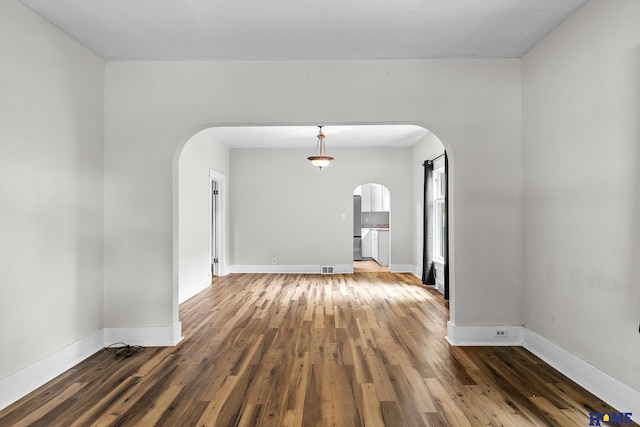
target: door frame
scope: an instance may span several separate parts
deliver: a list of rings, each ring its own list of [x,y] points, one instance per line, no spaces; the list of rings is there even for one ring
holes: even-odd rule
[[[217,249],[217,254],[218,261],[216,269],[212,268],[212,275],[217,276],[223,276],[227,275],[229,270],[227,257],[228,249],[226,232],[227,216],[227,209],[226,209],[228,198],[226,182],[226,175],[213,170],[209,170],[209,247],[209,255],[210,263],[213,264],[214,249]],[[217,188],[218,194],[215,213],[213,210],[213,188]],[[213,228],[214,222],[215,217],[215,231]],[[215,242],[213,241],[215,235]]]
[[[389,237],[388,260],[388,266],[385,268],[388,268],[389,272],[393,272],[392,265],[392,232],[390,224],[391,224],[392,211],[391,206],[391,197],[392,199],[391,191],[388,185],[382,183],[380,182],[368,181],[363,183],[358,184],[354,189],[352,194],[355,195],[356,190],[364,185],[369,184],[376,184],[380,185],[386,189],[389,193],[389,231],[388,229]],[[355,272],[355,266],[354,269]]]

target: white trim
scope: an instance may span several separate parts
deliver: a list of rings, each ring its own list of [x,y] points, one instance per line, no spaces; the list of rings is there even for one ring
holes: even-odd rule
[[[104,345],[107,346],[120,342],[133,345],[160,347],[168,347],[177,345],[181,340],[181,322],[177,322],[173,326],[159,327],[143,327],[121,328],[104,328]]]
[[[410,264],[390,264],[389,268],[391,273],[413,273],[414,267]]]
[[[458,346],[521,346],[523,343],[523,326],[485,325],[456,325],[449,320],[447,323],[447,334],[446,339],[451,345]],[[496,337],[495,334],[496,329],[501,329],[506,331],[506,337]]]
[[[354,272],[354,268],[353,263],[349,263],[351,264],[335,264],[334,272],[337,274],[353,274]]]
[[[227,179],[226,175],[210,169],[209,174],[210,187],[209,192],[209,218],[213,217],[211,211],[212,205],[212,182],[215,181],[218,183],[218,189],[220,196],[218,210],[219,217],[217,223],[216,235],[218,242],[218,276],[226,276],[229,272],[227,257],[228,253],[227,231],[228,227],[227,208],[229,199],[227,185]],[[211,243],[211,239],[209,239],[209,250],[210,258],[212,252]],[[209,236],[212,235],[211,224],[209,227]]]
[[[320,274],[321,265],[231,265],[230,269],[232,273],[259,273],[268,274],[275,273],[273,274],[281,273],[304,274]]]
[[[640,391],[633,389],[620,381],[537,334],[525,328],[523,347],[578,384],[619,411],[632,413],[632,419],[636,422],[640,422]],[[599,408],[594,408],[597,412]]]
[[[0,410],[6,407],[35,390],[107,346],[119,342],[124,342],[128,344],[148,346],[174,346],[181,341],[181,323],[177,322],[173,326],[165,327],[119,328],[105,328],[59,349],[23,369],[0,380]]]
[[[208,278],[200,283],[197,283],[191,286],[185,288],[185,287],[181,286],[179,290],[179,303],[182,303],[187,300],[193,297],[204,290],[211,286],[212,280],[212,276],[213,275],[209,274]]]
[[[59,349],[40,360],[7,377],[0,380],[0,409],[4,408],[71,368],[103,348],[104,340],[103,329]]]
[[[640,391],[634,389],[539,335],[522,326],[498,326],[456,325],[450,321],[446,324],[448,330],[446,339],[451,345],[458,346],[521,346],[529,351],[594,395],[606,402],[618,411],[632,413],[632,419],[636,422],[640,421]],[[495,338],[495,329],[504,329],[507,333],[506,338]]]
[[[173,325],[172,338],[172,342],[171,346],[176,346],[183,339],[182,332],[181,322],[180,321],[176,321]]]
[[[334,265],[334,272],[337,274],[348,274],[353,273],[353,264],[319,264],[317,265],[231,265],[230,268],[231,273],[252,273],[275,274],[320,274],[322,265]]]
[[[640,391],[636,390],[535,333],[521,326],[462,326],[447,322],[448,334],[446,340],[452,345],[460,346],[467,345],[520,345],[581,386],[619,411],[633,413],[632,419],[636,422],[640,421]],[[130,344],[150,346],[175,346],[181,339],[181,322],[177,323],[170,327],[122,328],[105,328],[59,349],[51,354],[11,375],[0,380],[0,410],[8,406],[84,360],[110,344],[121,341]],[[507,338],[493,338],[495,328],[506,329]]]
[[[320,274],[321,265],[229,265],[230,273],[258,273],[269,274],[273,273],[286,274]],[[395,273],[412,273],[421,279],[421,269],[410,264],[390,264],[390,272]],[[353,268],[353,264],[335,264],[334,272],[337,274],[350,274],[354,272]]]
[[[411,271],[414,275],[420,279],[422,279],[422,268],[418,266],[414,265],[411,266]]]

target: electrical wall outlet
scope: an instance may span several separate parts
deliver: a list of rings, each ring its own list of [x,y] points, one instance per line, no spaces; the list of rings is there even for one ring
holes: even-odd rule
[[[274,258],[272,258],[272,264],[275,264],[273,265],[277,264],[277,260],[274,256]]]
[[[499,338],[503,338],[507,337],[507,330],[503,328],[496,328],[494,331],[494,337]]]

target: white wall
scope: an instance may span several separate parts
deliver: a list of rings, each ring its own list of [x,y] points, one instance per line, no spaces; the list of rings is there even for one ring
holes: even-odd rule
[[[526,327],[639,391],[640,389],[640,336],[637,331],[640,318],[640,187],[640,52],[640,2],[633,0],[606,1],[592,0],[523,58],[524,231]]]
[[[330,153],[335,159],[331,165],[320,170],[309,163],[307,157],[313,153],[314,135],[310,134],[310,148],[284,149],[231,149],[231,175],[230,200],[232,265],[241,266],[271,265],[272,258],[277,258],[277,265],[292,266],[314,266],[333,265],[338,269],[353,271],[353,191],[360,183],[375,182],[385,185],[391,191],[391,259],[393,264],[409,265],[411,260],[411,225],[410,218],[411,176],[409,172],[410,147],[386,148],[331,148]]]
[[[82,46],[14,0],[2,0],[0,7],[0,380],[66,346],[101,330],[103,315],[103,155],[103,115],[104,63]]]
[[[189,139],[182,150],[179,160],[179,298],[181,302],[205,288],[211,285],[210,238],[211,234],[210,193],[210,171],[214,171],[227,177],[229,172],[229,149],[224,145],[212,137],[205,131],[201,131]]]
[[[423,248],[423,239],[424,227],[423,223],[424,193],[424,171],[423,162],[427,160],[431,160],[444,153],[444,147],[436,135],[431,132],[410,148],[411,150],[412,197],[411,200],[412,238],[411,242],[412,248],[412,264],[415,268],[414,272],[419,276],[422,276]],[[427,243],[432,245],[432,239]]]
[[[179,269],[191,257],[179,258],[178,208],[179,156],[186,141],[207,125],[290,124],[414,123],[434,131],[445,144],[451,161],[452,247],[452,321],[459,325],[519,325],[525,300],[524,326],[640,391],[638,322],[640,317],[640,184],[636,166],[640,160],[640,31],[635,18],[640,15],[640,6],[636,0],[592,0],[521,60],[307,61],[249,62],[113,62],[106,65],[106,87],[103,61],[13,0],[0,1],[0,349],[1,379],[105,327],[179,326],[177,309],[179,272],[199,277],[199,267]],[[350,150],[336,151],[336,164],[322,172],[303,168],[305,153],[288,150],[277,157],[308,178],[300,183],[289,182],[283,172],[260,168],[288,187],[281,199],[307,185],[340,187],[338,175],[354,183],[410,180],[410,186],[399,190],[408,206],[393,212],[393,221],[408,221],[416,226],[411,236],[401,236],[394,256],[400,261],[419,262],[417,203],[422,145],[409,152],[395,150],[379,176],[341,172],[340,158],[360,165]],[[235,202],[234,263],[262,263],[276,256],[283,262],[341,262],[352,249],[331,244],[305,260],[281,248],[293,238],[256,251],[247,247],[252,227],[244,209],[254,202],[241,197]],[[237,189],[255,189],[260,177],[246,169],[260,151],[237,151],[229,173],[238,178]],[[350,220],[335,219],[350,207],[346,197],[335,204],[325,201],[322,212],[305,212],[336,224],[336,234],[350,228]],[[216,160],[224,149],[210,146]],[[524,167],[524,226],[521,191]],[[203,246],[193,252],[193,260],[203,254]],[[326,257],[330,245],[336,256]],[[284,220],[272,215],[279,227]]]
[[[174,326],[178,323],[177,296],[177,276],[173,276],[173,183],[178,181],[172,170],[176,148],[207,125],[396,123],[421,125],[437,133],[451,155],[453,220],[452,319],[459,324],[521,324],[522,270],[521,134],[520,60],[426,60],[380,61],[247,61],[111,62],[106,64],[105,155],[105,327]],[[403,256],[410,261],[412,256],[410,247]]]

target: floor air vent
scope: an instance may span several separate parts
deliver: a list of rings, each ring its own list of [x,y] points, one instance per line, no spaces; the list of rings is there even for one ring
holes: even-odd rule
[[[334,266],[321,266],[321,274],[334,274]]]

